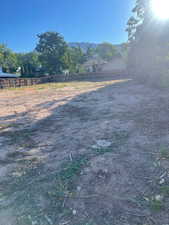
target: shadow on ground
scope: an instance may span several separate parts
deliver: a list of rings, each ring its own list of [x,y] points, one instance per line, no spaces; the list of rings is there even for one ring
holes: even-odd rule
[[[167,209],[168,205],[167,197],[163,200],[154,197],[161,194],[159,180],[161,175],[166,169],[159,165],[155,155],[159,153],[157,147],[162,144],[167,147],[167,134],[161,133],[164,128],[158,129],[158,124],[163,118],[168,119],[165,101],[160,104],[163,108],[163,113],[158,111],[160,97],[164,93],[138,85],[127,79],[121,79],[111,84],[79,95],[71,99],[65,98],[37,104],[36,108],[40,110],[44,108],[49,112],[48,117],[36,121],[28,112],[10,116],[16,117],[15,126],[2,129],[0,134],[3,139],[0,148],[8,149],[0,161],[1,168],[5,168],[8,172],[6,177],[1,178],[0,187],[1,192],[0,199],[0,225],[38,225],[57,224],[62,225],[66,224],[75,225],[127,225],[160,224],[162,220],[164,225],[169,221]],[[110,143],[106,146],[99,146],[98,141]],[[26,127],[23,123],[23,114],[27,121]],[[151,108],[150,115],[144,114]],[[55,106],[62,101],[63,105]],[[7,120],[9,116],[0,119]],[[158,99],[153,96],[158,94]]]

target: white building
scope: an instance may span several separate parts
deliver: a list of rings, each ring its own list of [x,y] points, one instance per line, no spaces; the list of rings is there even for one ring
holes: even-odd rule
[[[3,73],[2,68],[2,67],[0,67],[0,78],[16,78],[19,76],[15,74]]]
[[[102,66],[102,72],[109,72],[122,71],[126,70],[127,66],[125,61],[124,58],[120,57],[114,57],[113,59]]]
[[[127,67],[125,59],[120,55],[118,56],[114,56],[112,60],[110,61],[106,61],[96,58],[98,59],[91,59],[86,62],[83,64],[85,68],[88,72],[107,72],[109,73],[119,71],[119,72],[122,71],[126,70]]]

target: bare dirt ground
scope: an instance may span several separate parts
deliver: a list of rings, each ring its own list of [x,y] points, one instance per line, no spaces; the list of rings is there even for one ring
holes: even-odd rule
[[[0,217],[0,225],[155,225],[169,225],[169,94],[168,90],[151,88],[127,78],[117,76],[107,81],[103,80],[40,85],[26,88],[0,91]]]

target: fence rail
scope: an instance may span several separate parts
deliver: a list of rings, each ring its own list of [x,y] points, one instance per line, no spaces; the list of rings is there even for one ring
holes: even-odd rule
[[[50,76],[45,76],[37,78],[0,78],[0,89],[10,88],[14,88],[19,87],[28,86],[46,83],[51,82],[57,82],[72,81],[91,80],[100,78],[103,79],[105,78],[109,78],[115,75],[124,75],[125,71],[115,71],[111,73],[95,73],[77,74],[71,74],[67,75],[61,74]]]

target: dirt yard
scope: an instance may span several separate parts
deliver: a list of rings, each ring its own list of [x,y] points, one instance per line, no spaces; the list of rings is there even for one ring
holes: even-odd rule
[[[0,225],[169,225],[169,90],[151,88],[125,77],[115,77],[107,81],[106,80],[47,84],[11,90],[0,90],[0,215]]]

